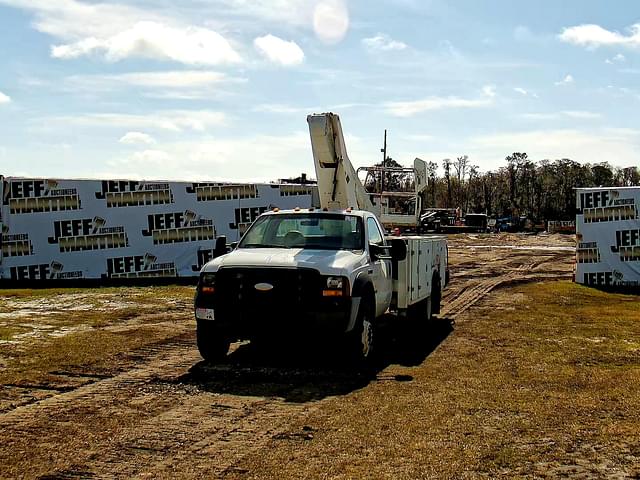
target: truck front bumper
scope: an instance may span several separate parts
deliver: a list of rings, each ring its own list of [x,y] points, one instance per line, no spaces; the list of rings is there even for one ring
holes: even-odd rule
[[[197,320],[211,322],[212,326],[234,339],[249,339],[257,337],[273,335],[285,336],[324,335],[341,335],[352,328],[357,313],[358,299],[344,298],[321,299],[312,305],[302,306],[298,305],[290,307],[280,304],[265,305],[265,304],[234,306],[216,302],[199,293],[195,300],[195,314]]]

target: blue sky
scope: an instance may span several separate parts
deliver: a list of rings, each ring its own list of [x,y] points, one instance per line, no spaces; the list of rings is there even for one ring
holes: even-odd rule
[[[305,117],[311,112],[333,111],[341,115],[351,161],[358,167],[379,161],[384,128],[389,130],[389,154],[401,163],[410,165],[415,157],[436,161],[465,154],[482,170],[498,169],[512,151],[526,151],[533,160],[569,158],[582,162],[607,161],[618,166],[638,165],[640,141],[640,10],[635,0],[608,2],[579,0],[522,2],[495,0],[180,0],[126,0],[100,3],[76,0],[0,0],[0,174],[50,177],[200,180],[269,180],[314,172]]]

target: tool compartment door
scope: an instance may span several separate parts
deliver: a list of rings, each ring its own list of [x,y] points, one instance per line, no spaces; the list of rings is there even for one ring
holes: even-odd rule
[[[430,293],[430,287],[432,266],[433,246],[430,240],[422,238],[412,239],[412,258],[411,271],[412,275],[411,294],[411,302],[412,304],[427,298]]]
[[[433,257],[433,241],[426,239],[420,240],[420,252],[419,297],[420,300],[427,298],[430,294],[431,290],[431,285]]]

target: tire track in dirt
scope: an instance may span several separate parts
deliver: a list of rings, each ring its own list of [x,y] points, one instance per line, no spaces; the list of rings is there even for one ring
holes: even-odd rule
[[[474,278],[475,269],[464,271],[464,276],[457,278],[458,281],[465,280],[462,284],[446,291],[443,297],[443,306],[439,315],[453,320],[487,295],[493,290],[501,286],[524,281],[535,281],[549,279],[566,279],[571,278],[571,273],[565,268],[549,268],[567,259],[568,254],[563,252],[554,252],[532,259],[525,256],[525,263],[515,266],[521,255],[517,256],[513,259],[504,260],[499,263],[499,268],[506,269],[506,273],[496,276],[486,277],[486,269],[480,279]],[[493,264],[492,269],[497,267]]]
[[[0,416],[17,408],[41,402],[54,396],[69,392],[94,383],[100,380],[107,379],[134,367],[136,363],[160,352],[167,343],[186,335],[192,335],[191,325],[179,323],[179,317],[172,320],[164,321],[145,322],[144,326],[173,332],[167,337],[158,339],[152,343],[129,352],[118,359],[118,363],[115,368],[107,365],[64,368],[48,372],[49,376],[47,381],[30,383],[21,382],[0,384]],[[136,331],[140,326],[140,322],[127,320],[117,325],[111,325],[100,328],[104,331],[123,333]],[[42,342],[42,345],[47,345],[40,339],[36,339],[35,342]]]
[[[165,342],[132,352],[122,371],[109,378],[96,378],[92,382],[15,409],[0,415],[0,464],[5,466],[0,477],[50,478],[215,478],[242,473],[235,468],[243,457],[266,446],[270,440],[284,434],[295,420],[321,407],[324,398],[343,394],[365,386],[369,380],[320,369],[286,368],[230,364],[203,366],[195,348],[191,323],[186,322],[177,327],[177,336]],[[486,263],[480,255],[474,267],[462,272],[452,268],[453,283],[445,292],[441,316],[454,319],[499,286],[514,282],[565,277],[570,274],[567,268],[555,267],[554,262],[566,261],[567,254],[544,253],[541,257],[521,253],[506,260],[498,258]],[[306,440],[304,432],[287,432],[288,436],[301,434],[295,439]],[[244,346],[233,345],[240,354]]]
[[[280,433],[292,418],[312,409],[317,402],[302,403],[286,402],[283,398],[221,393],[207,387],[206,378],[220,376],[232,378],[238,371],[232,364],[201,368],[199,375],[204,382],[188,381],[189,369],[201,362],[192,340],[175,340],[171,343],[138,352],[140,363],[137,367],[112,377],[52,396],[33,404],[19,407],[0,416],[0,435],[5,440],[0,450],[0,464],[8,466],[0,477],[13,478],[27,474],[25,478],[175,478],[177,471],[182,478],[220,477],[246,454],[265,445],[273,436]],[[262,368],[262,375],[269,378],[270,370]]]

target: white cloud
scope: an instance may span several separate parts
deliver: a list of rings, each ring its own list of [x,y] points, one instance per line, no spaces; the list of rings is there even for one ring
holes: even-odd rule
[[[538,94],[530,91],[521,87],[514,87],[513,90],[518,93],[524,96],[528,96],[532,98],[539,98]]]
[[[310,111],[304,107],[298,107],[290,105],[282,104],[261,104],[256,106],[253,110],[257,112],[262,112],[280,114],[301,114]]]
[[[284,104],[260,104],[253,108],[253,111],[277,114],[296,114],[307,115],[315,112],[334,111],[342,111],[353,108],[371,107],[371,104],[359,103],[346,103],[342,104],[336,104],[332,105],[326,104],[322,106],[296,106]]]
[[[293,176],[302,172],[312,173],[313,165],[310,152],[308,134],[305,130],[288,135],[278,136],[263,135],[235,138],[203,138],[199,140],[191,141],[163,143],[156,149],[140,151],[123,158],[112,159],[107,165],[113,169],[121,172],[122,176],[132,177],[145,172],[150,164],[154,165],[154,178],[160,178],[182,180],[251,180],[266,181]]]
[[[0,93],[0,104],[4,104],[9,103],[11,102],[11,98],[7,95],[1,92]]]
[[[576,26],[565,28],[559,36],[560,40],[569,43],[590,48],[595,48],[603,46],[623,46],[631,48],[640,48],[640,24],[635,24],[629,27],[629,35],[625,35],[615,31],[611,31],[595,24],[584,24]]]
[[[560,115],[557,113],[524,113],[517,116],[527,120],[551,120],[560,118]]]
[[[462,142],[461,150],[468,152],[471,158],[476,159],[482,164],[483,168],[496,168],[503,165],[502,159],[512,151],[526,151],[531,159],[547,159],[570,158],[582,163],[607,161],[614,165],[637,164],[637,151],[640,146],[640,130],[626,129],[598,129],[592,130],[560,129],[558,130],[539,130],[524,132],[506,132],[495,134],[475,137],[466,142]]]
[[[585,111],[563,111],[562,114],[568,117],[578,119],[596,119],[601,118],[601,114],[593,112]]]
[[[318,3],[318,0],[219,0],[208,2],[201,2],[196,5],[200,13],[210,7],[209,17],[218,16],[245,17],[259,20],[259,24],[269,23],[280,26],[285,25],[292,25],[298,27],[308,27],[312,26],[314,9]]]
[[[605,60],[605,63],[609,64],[622,63],[626,61],[626,57],[619,53],[616,55],[609,59],[609,58]]]
[[[564,86],[569,85],[574,83],[575,81],[573,76],[569,74],[568,74],[560,81],[555,82],[555,85],[560,86]]]
[[[45,125],[56,124],[63,124],[83,126],[140,129],[150,129],[180,132],[187,130],[200,132],[212,127],[224,124],[225,116],[222,112],[203,110],[168,110],[148,113],[144,115],[138,114],[100,113],[58,117],[49,117],[41,120]]]
[[[406,117],[411,116],[428,111],[445,109],[466,108],[478,108],[487,107],[493,104],[496,95],[494,86],[489,85],[482,88],[483,95],[478,98],[472,99],[456,97],[457,96],[439,97],[433,96],[423,99],[411,101],[393,102],[388,102],[384,105],[387,111],[391,114],[400,117]]]
[[[130,86],[151,89],[185,90],[189,92],[205,89],[225,83],[247,81],[240,78],[233,78],[219,72],[199,70],[176,70],[172,71],[137,72],[109,75],[75,75],[67,77],[66,81],[75,90],[81,89],[91,91],[107,91],[124,86]]]
[[[144,167],[153,166],[155,170],[159,167],[161,167],[171,160],[171,155],[164,151],[152,149],[148,149],[143,151],[134,153],[131,157],[133,161],[137,163],[144,172]]]
[[[0,3],[30,11],[35,15],[34,28],[39,31],[60,39],[76,41],[86,38],[106,38],[132,27],[135,23],[143,20],[164,22],[169,19],[149,10],[145,10],[121,4],[107,3],[86,3],[73,0],[57,0],[53,2],[49,0],[0,0]]]
[[[372,37],[362,39],[362,44],[370,51],[375,52],[384,51],[382,52],[390,51],[404,50],[408,46],[403,42],[394,40],[386,34],[379,33]]]
[[[119,75],[103,76],[104,80],[112,80],[138,86],[149,87],[181,88],[186,87],[198,87],[214,85],[222,82],[228,80],[228,77],[222,73],[212,71],[190,70],[182,71],[141,72],[128,73]]]
[[[152,165],[153,178],[158,179],[200,181],[212,180],[217,181],[268,181],[295,176],[305,172],[314,177],[312,156],[307,130],[301,130],[282,135],[249,135],[237,137],[224,136],[219,138],[211,136],[176,142],[160,142],[151,149],[142,148],[137,152],[107,159],[102,170],[109,173],[108,177],[117,178],[150,178],[149,166]],[[372,153],[369,142],[347,133],[345,139],[351,160],[356,167],[373,164],[377,159],[375,152]],[[94,178],[105,173],[91,171],[85,172],[76,170],[75,174]]]
[[[487,85],[482,88],[482,94],[489,98],[494,98],[496,95],[496,89],[494,85]]]
[[[345,3],[341,0],[321,0],[315,7],[313,15],[313,24],[314,30],[318,38],[322,41],[329,44],[335,44],[340,42],[345,36],[349,28],[349,14]]]
[[[127,133],[119,139],[119,143],[128,144],[151,144],[155,143],[155,139],[149,135],[141,132],[132,131]]]
[[[50,53],[54,58],[69,59],[101,52],[107,61],[114,62],[133,57],[169,60],[191,65],[213,65],[240,62],[240,57],[227,40],[214,31],[198,27],[176,28],[155,22],[143,21],[137,23],[128,29],[106,38],[88,37],[73,43],[53,46]]]
[[[265,57],[272,62],[286,66],[291,66],[301,64],[304,59],[304,53],[300,47],[293,41],[286,41],[278,37],[268,34],[254,39],[254,47]]]
[[[186,100],[219,98],[230,94],[229,86],[233,84],[246,83],[248,79],[240,77],[232,77],[220,72],[200,70],[176,70],[174,71],[138,72],[109,75],[73,75],[65,78],[61,88],[68,92],[92,95],[99,95],[106,92],[130,92],[130,89],[137,89],[136,93],[148,98],[175,99]]]
[[[565,117],[576,119],[583,119],[587,120],[598,119],[602,117],[601,114],[593,112],[587,111],[566,111],[543,113],[525,113],[518,116],[523,119],[532,120],[556,120]]]

